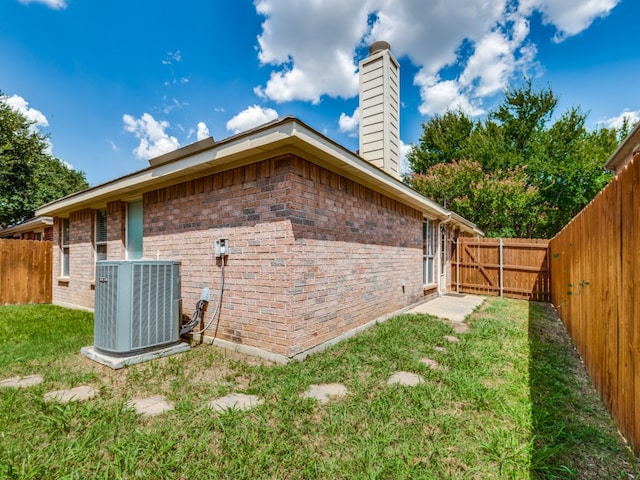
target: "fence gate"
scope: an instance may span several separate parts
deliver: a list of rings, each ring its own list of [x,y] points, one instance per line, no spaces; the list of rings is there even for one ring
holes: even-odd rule
[[[510,298],[550,302],[550,278],[548,240],[526,239],[505,239],[460,237],[456,240],[452,260],[452,286],[457,292],[493,296],[504,296]]]

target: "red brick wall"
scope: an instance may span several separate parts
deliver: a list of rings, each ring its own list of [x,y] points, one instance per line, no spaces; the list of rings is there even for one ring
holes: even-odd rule
[[[231,252],[225,263],[225,287],[219,325],[214,322],[205,335],[290,356],[295,355],[381,316],[413,303],[422,297],[422,217],[420,212],[291,154],[146,193],[143,198],[144,234],[144,258],[180,260],[183,313],[190,317],[204,287],[210,288],[211,301],[206,316],[207,322],[215,310],[222,269],[220,260],[214,257],[214,241],[219,238],[229,238]],[[93,303],[93,248],[92,243],[93,211],[74,212],[71,218],[71,276],[66,285],[54,284],[54,299],[65,303],[91,307]],[[114,202],[108,205],[108,259],[126,258],[124,244],[126,203]],[[56,218],[55,236],[59,234],[59,222]],[[58,272],[60,261],[58,255],[54,261]],[[59,249],[56,237],[54,251]],[[90,261],[83,269],[80,265]]]
[[[60,247],[61,219],[55,217],[53,232],[54,241],[53,254],[53,302],[60,304],[88,308],[93,308],[94,300],[93,280],[94,274],[94,263],[93,234],[94,214],[92,209],[84,209],[71,213],[69,220],[70,224],[69,239],[69,276],[64,278],[61,275],[61,251]]]
[[[371,320],[417,301],[422,296],[421,232],[422,218],[420,213],[320,167],[293,156],[285,156],[149,193],[144,198],[145,237],[144,246],[145,257],[181,260],[181,284],[184,313],[190,315],[203,287],[209,287],[211,292],[210,315],[214,310],[221,272],[220,262],[213,257],[213,244],[216,238],[229,238],[231,249],[225,268],[225,289],[217,338],[292,356]],[[214,335],[215,322],[207,334]]]
[[[126,248],[125,244],[126,232],[126,215],[127,203],[120,201],[110,202],[107,206],[107,259],[117,260],[126,258]]]

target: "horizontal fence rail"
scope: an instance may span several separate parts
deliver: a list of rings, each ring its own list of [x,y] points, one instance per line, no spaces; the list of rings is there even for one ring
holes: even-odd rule
[[[457,239],[452,261],[452,278],[457,292],[540,301],[550,301],[550,274],[548,252],[548,240],[528,239],[505,239],[461,237]]]
[[[0,239],[0,305],[28,304],[39,303],[51,303],[52,299],[52,241]]]
[[[583,360],[595,387],[610,410],[622,433],[636,451],[640,454],[640,164],[636,161],[629,164],[605,189],[550,242],[552,281],[552,302],[556,307]]]

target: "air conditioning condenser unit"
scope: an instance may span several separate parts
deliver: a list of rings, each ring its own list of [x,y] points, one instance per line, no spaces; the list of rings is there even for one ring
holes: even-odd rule
[[[94,346],[97,351],[116,356],[127,356],[179,343],[180,304],[180,291],[179,262],[163,260],[126,260],[116,261],[97,261],[96,268],[94,318]]]

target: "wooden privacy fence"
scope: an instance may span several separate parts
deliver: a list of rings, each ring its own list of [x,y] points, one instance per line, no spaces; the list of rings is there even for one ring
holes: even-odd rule
[[[550,278],[548,248],[549,240],[523,239],[505,239],[461,237],[457,239],[452,258],[452,286],[457,292],[540,301],[550,301]]]
[[[52,241],[17,240],[0,239],[0,305],[39,303],[51,303],[52,299]]]
[[[552,281],[552,302],[556,307],[583,360],[595,387],[612,413],[622,433],[633,446],[636,452],[640,452],[640,161],[630,163],[603,191],[550,242]]]

